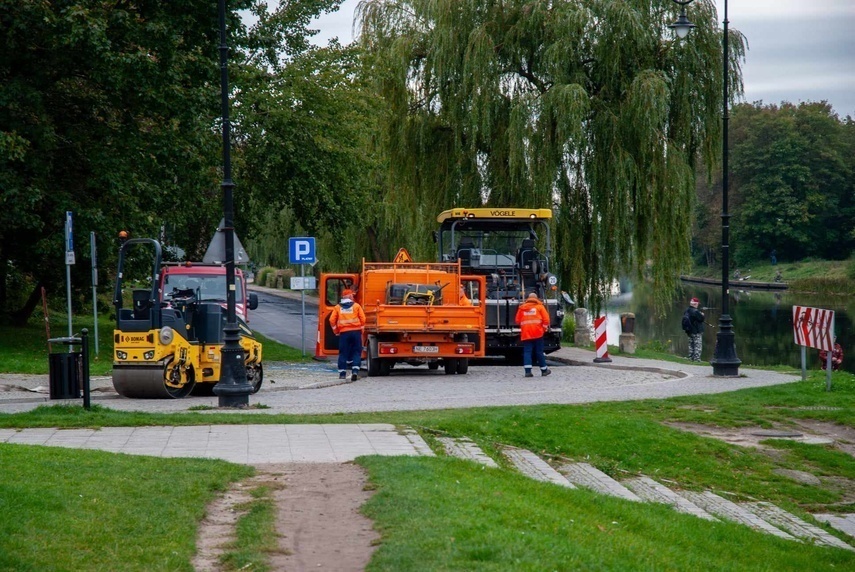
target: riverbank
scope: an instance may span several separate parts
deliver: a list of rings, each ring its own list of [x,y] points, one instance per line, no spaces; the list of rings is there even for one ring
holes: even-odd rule
[[[746,289],[788,290],[803,293],[855,296],[855,255],[846,260],[814,260],[810,259],[794,262],[783,262],[773,265],[769,262],[756,262],[746,266],[732,269],[731,277],[737,270],[746,280],[730,279],[731,286]],[[721,285],[721,268],[695,265],[686,276],[680,276],[683,280],[695,283]],[[775,277],[780,271],[782,283],[775,283]],[[768,284],[786,284],[786,288],[772,286]]]
[[[732,279],[729,283],[732,287],[737,288],[763,289],[768,290],[785,290],[789,287],[788,283],[782,282],[763,282],[740,279]],[[692,283],[712,285],[721,285],[721,279],[716,279],[690,276],[680,275],[681,281]]]

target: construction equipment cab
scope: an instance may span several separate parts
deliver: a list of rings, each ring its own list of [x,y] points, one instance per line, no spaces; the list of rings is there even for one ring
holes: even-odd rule
[[[548,209],[497,208],[456,208],[442,212],[438,217],[439,229],[436,235],[440,262],[460,262],[462,272],[483,277],[486,281],[486,354],[518,359],[523,355],[519,327],[515,322],[516,310],[528,294],[534,292],[543,302],[550,316],[550,328],[544,337],[544,352],[549,353],[560,348],[565,299],[558,286],[558,279],[551,271],[552,244],[549,224],[553,213]]]
[[[442,366],[446,374],[464,374],[468,372],[469,358],[484,357],[484,296],[486,283],[484,277],[461,275],[461,263],[413,263],[405,249],[401,249],[393,262],[363,262],[361,274],[322,274],[320,278],[317,357],[338,355],[338,339],[333,332],[329,321],[333,308],[338,304],[345,289],[351,289],[366,315],[366,324],[363,335],[364,356],[369,376],[386,376],[397,364],[424,365],[434,370]]]

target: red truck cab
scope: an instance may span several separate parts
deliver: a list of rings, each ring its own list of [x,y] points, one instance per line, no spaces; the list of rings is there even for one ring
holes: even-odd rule
[[[220,302],[223,309],[227,306],[226,270],[223,265],[188,262],[181,263],[165,263],[162,268],[161,275],[161,292],[164,300],[169,300],[169,294],[176,290],[193,290],[196,294],[197,300],[201,302]],[[257,295],[253,293],[247,293],[245,275],[238,267],[235,271],[235,309],[237,317],[248,323],[248,310],[255,310],[258,305]]]

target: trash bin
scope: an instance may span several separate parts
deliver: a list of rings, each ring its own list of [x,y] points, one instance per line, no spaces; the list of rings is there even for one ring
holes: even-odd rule
[[[50,399],[76,399],[80,398],[82,356],[81,352],[69,352],[67,353],[53,353],[49,355],[49,381]]]
[[[635,313],[624,313],[620,315],[621,329],[623,334],[634,334],[635,320]]]

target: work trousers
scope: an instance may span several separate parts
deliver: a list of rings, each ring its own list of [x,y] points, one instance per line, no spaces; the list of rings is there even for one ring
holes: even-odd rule
[[[547,367],[544,351],[544,340],[542,336],[541,338],[527,340],[523,341],[523,364],[525,369],[529,371],[532,367],[534,357],[537,361],[542,371],[548,368]]]
[[[362,332],[358,330],[342,332],[339,337],[339,346],[338,369],[340,373],[346,371],[349,366],[354,371],[358,371],[361,363],[362,343]]]

